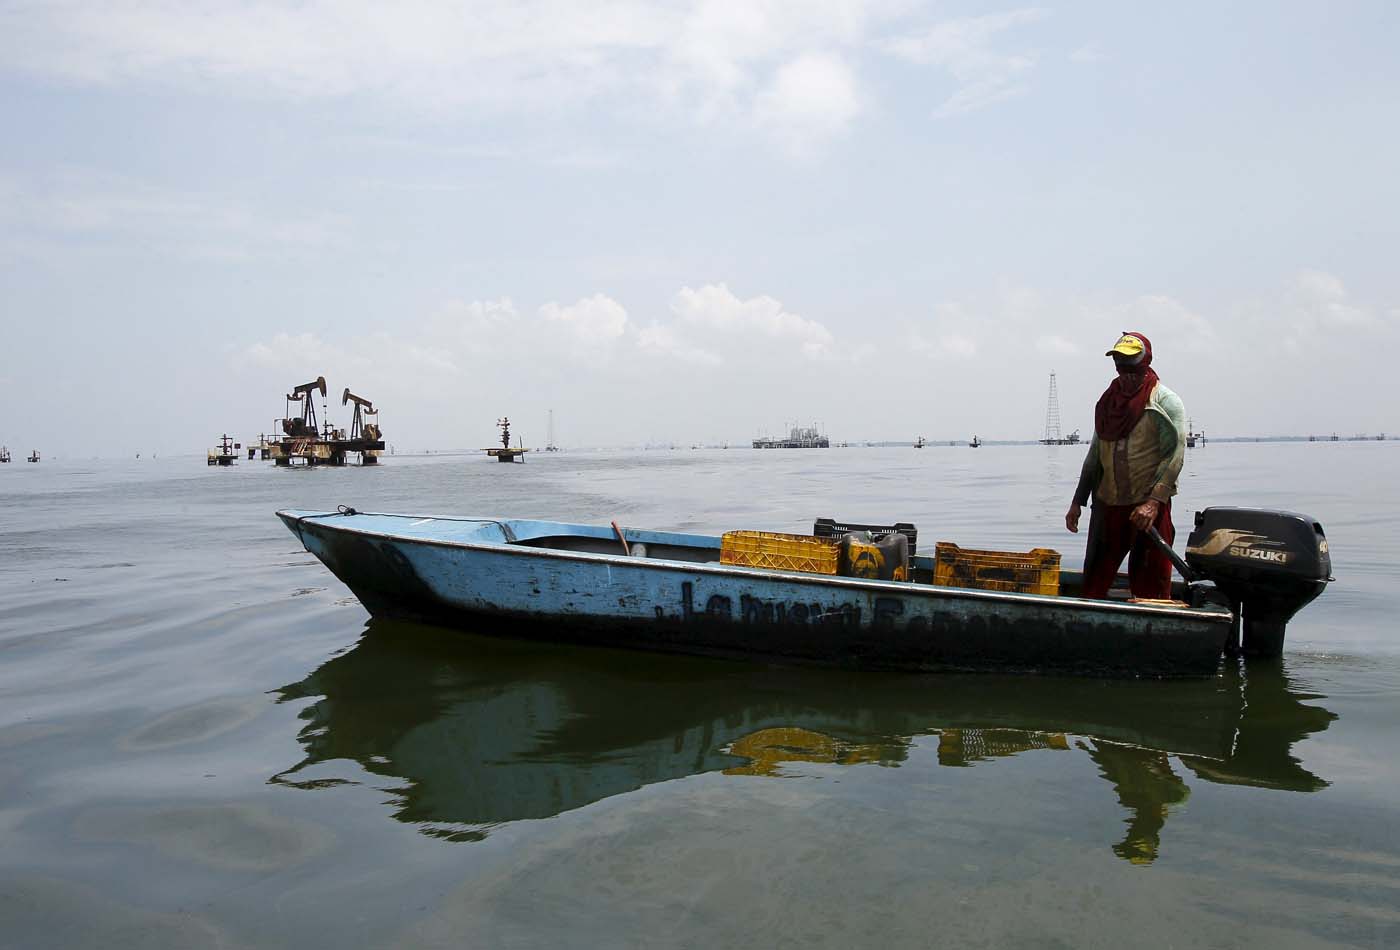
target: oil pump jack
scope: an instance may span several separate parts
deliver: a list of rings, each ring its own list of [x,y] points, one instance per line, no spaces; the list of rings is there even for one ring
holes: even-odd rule
[[[345,441],[343,451],[359,451],[361,456],[361,465],[377,464],[378,458],[384,448],[381,431],[378,423],[378,412],[370,401],[351,392],[347,387],[343,391],[342,406],[353,402],[355,407],[348,440]],[[368,421],[365,417],[373,417],[373,421]]]
[[[267,442],[267,453],[279,467],[295,464],[343,466],[349,452],[360,452],[361,464],[376,464],[385,446],[378,420],[378,412],[370,401],[344,388],[341,405],[354,404],[353,422],[349,431],[333,427],[329,420],[318,419],[315,399],[318,393],[323,399],[329,391],[324,376],[318,376],[315,380],[298,386],[286,395],[285,417],[275,421],[275,428],[281,429],[281,436]]]
[[[314,381],[295,387],[292,392],[286,395],[287,406],[286,416],[282,421],[283,432],[288,436],[294,438],[318,438],[319,430],[313,395],[318,390],[323,398],[327,395],[327,385],[324,377],[320,376]],[[302,409],[297,417],[292,415],[293,403],[299,403]]]
[[[307,465],[336,464],[330,442],[322,437],[319,429],[314,398],[317,391],[324,398],[327,392],[325,377],[320,376],[315,380],[298,386],[286,395],[285,417],[279,421],[283,437],[272,444],[271,456],[277,466],[290,466],[294,459],[302,459]]]

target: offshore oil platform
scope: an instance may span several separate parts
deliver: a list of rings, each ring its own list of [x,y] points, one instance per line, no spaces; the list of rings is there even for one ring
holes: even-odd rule
[[[756,449],[799,448],[830,448],[829,437],[820,433],[818,425],[809,426],[803,426],[795,425],[791,427],[789,434],[786,438],[776,438],[760,437],[752,441],[752,447]]]
[[[529,450],[523,447],[523,441],[515,448],[510,447],[510,425],[508,417],[503,417],[495,423],[501,430],[501,447],[493,447],[485,449],[488,456],[493,457],[499,462],[506,463],[517,462],[524,463],[523,455]]]
[[[271,458],[271,442],[266,434],[260,434],[256,445],[250,441],[247,445],[247,459],[252,460],[259,458],[263,460],[267,460]]]
[[[282,432],[281,438],[261,438],[259,448],[267,447],[263,458],[270,458],[278,466],[346,465],[348,454],[359,453],[361,465],[375,465],[385,447],[378,421],[378,412],[370,401],[345,389],[342,396],[342,405],[355,404],[350,431],[334,428],[327,419],[322,425],[317,416],[314,398],[317,393],[324,399],[328,391],[324,376],[320,376],[315,380],[298,386],[286,395],[285,416],[274,423]]]
[[[211,466],[230,466],[234,464],[238,453],[242,446],[225,433],[221,437],[217,449],[208,450],[206,465]]]
[[[1199,445],[1204,446],[1207,441],[1204,431],[1196,431],[1193,420],[1188,420],[1186,443],[1187,448],[1195,448]]]

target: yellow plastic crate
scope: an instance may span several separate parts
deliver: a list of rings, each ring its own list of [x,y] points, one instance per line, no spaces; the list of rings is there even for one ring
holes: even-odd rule
[[[949,542],[937,542],[935,550],[934,585],[1055,596],[1059,593],[1061,553],[1049,549],[1037,548],[1027,552],[1001,552],[966,549]]]
[[[721,540],[721,563],[778,570],[835,575],[839,569],[839,542],[809,536],[753,531],[731,531],[724,534]]]
[[[873,579],[879,579],[882,574],[887,574],[890,580],[905,581],[909,579],[907,563],[896,564],[886,571],[886,553],[877,543],[868,543],[847,538],[842,541],[839,573],[843,576]]]

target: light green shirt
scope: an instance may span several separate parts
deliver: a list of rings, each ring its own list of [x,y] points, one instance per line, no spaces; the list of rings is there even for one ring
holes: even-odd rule
[[[1088,502],[1091,491],[1097,503],[1116,505],[1138,504],[1150,497],[1164,503],[1177,493],[1179,475],[1183,466],[1186,441],[1185,409],[1181,399],[1159,380],[1155,385],[1142,418],[1125,439],[1113,441],[1100,440],[1096,433],[1090,441],[1074,500],[1080,506]],[[1152,440],[1150,426],[1155,427],[1156,438]]]

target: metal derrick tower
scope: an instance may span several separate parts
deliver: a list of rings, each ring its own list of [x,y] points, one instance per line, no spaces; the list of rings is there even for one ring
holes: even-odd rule
[[[1048,444],[1057,444],[1062,440],[1060,413],[1057,390],[1056,375],[1052,370],[1050,374],[1044,440]]]

